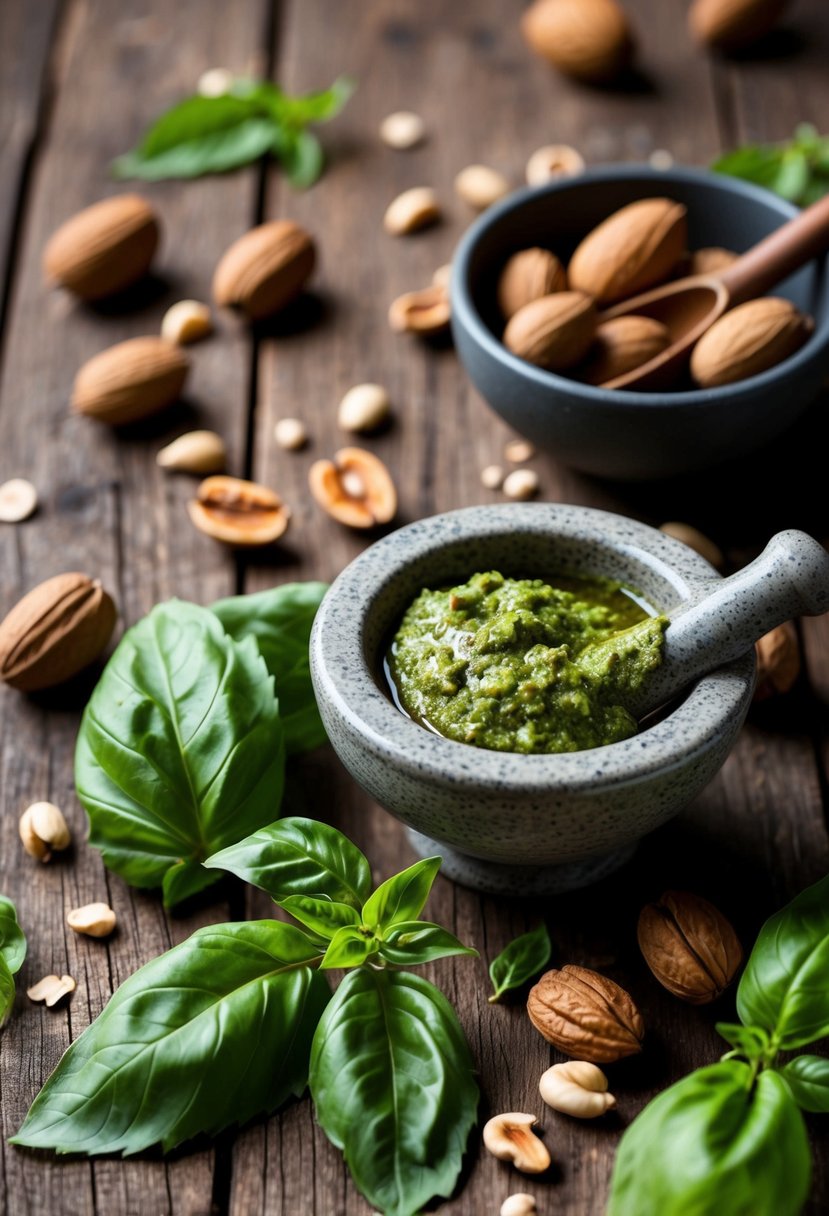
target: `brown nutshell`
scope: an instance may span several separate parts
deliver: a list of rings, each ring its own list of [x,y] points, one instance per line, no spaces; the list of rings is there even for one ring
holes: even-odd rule
[[[127,194],[103,200],[81,211],[61,225],[48,241],[43,254],[43,269],[47,280],[59,284],[83,300],[97,300],[123,290],[139,280],[147,273],[158,245],[160,233],[159,223],[153,208],[140,196]]]
[[[566,272],[560,261],[550,250],[534,247],[517,252],[507,261],[500,276],[497,291],[498,303],[505,320],[509,319],[525,305],[541,297],[567,290]]]
[[[757,683],[754,695],[754,701],[762,701],[789,691],[797,681],[801,667],[800,649],[797,632],[793,622],[789,621],[777,627],[759,639],[756,644],[757,668]]]
[[[688,13],[688,22],[690,31],[695,40],[708,46],[728,51],[738,49],[759,39],[771,30],[787,6],[789,0],[695,0]]]
[[[575,78],[594,82],[609,81],[629,64],[633,50],[633,38],[625,13],[616,0],[537,0],[524,12],[521,22],[522,33],[528,45],[562,72]]]
[[[685,206],[665,197],[637,200],[615,212],[590,232],[577,247],[568,266],[569,286],[592,295],[600,304],[610,304],[655,286],[668,278],[686,249],[687,227]]]
[[[584,366],[580,371],[580,379],[591,385],[603,385],[644,364],[664,351],[670,344],[670,336],[667,327],[657,320],[644,316],[628,315],[609,320],[598,326],[594,342]]]
[[[397,494],[390,474],[378,457],[363,449],[351,447],[342,449],[336,453],[334,459],[316,461],[309,471],[309,484],[314,499],[333,518],[349,527],[365,529],[390,522],[397,512]]]
[[[160,411],[179,398],[190,368],[190,360],[178,345],[155,335],[130,339],[111,347],[90,359],[76,374],[71,401],[72,411],[111,425],[121,425],[136,421]]]
[[[781,363],[801,347],[813,330],[813,319],[800,313],[790,300],[777,297],[762,297],[744,302],[718,319],[699,340],[693,350],[690,365],[692,377],[701,387],[710,388],[746,379]]]
[[[206,478],[198,488],[196,498],[187,505],[192,522],[197,528],[215,540],[225,544],[241,548],[257,547],[273,543],[286,531],[291,513],[277,494],[268,487],[249,481],[228,476],[218,475]]]
[[[640,948],[647,964],[659,983],[674,995],[691,1004],[700,1005],[709,1003],[717,998],[732,981],[742,960],[742,947],[731,924],[715,906],[700,896],[688,892],[667,891],[655,903],[647,905],[640,914],[637,933]]]
[[[508,321],[503,338],[505,345],[515,354],[531,363],[551,371],[562,371],[579,363],[585,356],[593,340],[596,329],[596,308],[591,298],[580,291],[565,291],[543,297],[526,304]]]
[[[613,981],[592,970],[573,965],[568,965],[561,969],[548,971],[530,991],[527,1007],[530,1020],[542,1036],[567,1055],[593,1063],[609,1063],[641,1051],[641,1042],[644,1036],[644,1025],[637,1007],[627,992]]]
[[[423,289],[403,294],[392,302],[388,316],[391,329],[396,332],[410,332],[426,338],[447,331],[451,318],[451,309],[448,295],[444,288],[438,285],[433,285]]]
[[[213,278],[213,296],[218,305],[238,308],[252,321],[261,320],[278,312],[298,296],[314,269],[316,262],[316,249],[313,239],[307,231],[292,221],[282,220],[263,224],[249,231],[232,244],[220,260]]]

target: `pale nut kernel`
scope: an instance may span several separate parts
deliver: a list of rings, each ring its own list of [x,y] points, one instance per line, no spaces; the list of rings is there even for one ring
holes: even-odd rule
[[[500,1216],[536,1216],[537,1206],[534,1197],[530,1194],[521,1192],[512,1194],[505,1199],[500,1208]]]
[[[577,176],[584,172],[586,166],[583,158],[577,150],[565,144],[555,144],[542,146],[534,152],[527,161],[525,172],[526,180],[529,185],[540,185],[552,180],[564,177]]]
[[[257,547],[273,543],[286,531],[291,513],[277,494],[267,487],[251,481],[225,476],[213,476],[200,483],[196,498],[188,504],[188,511],[195,526],[212,538],[222,543],[241,548]]]
[[[391,401],[387,390],[381,385],[373,383],[365,383],[353,387],[346,392],[338,407],[338,425],[345,431],[358,433],[371,432],[379,428],[390,417]]]
[[[452,272],[452,263],[445,263],[437,268],[433,274],[432,279],[432,286],[437,287],[448,293],[450,285]]]
[[[199,78],[196,87],[196,93],[203,97],[214,98],[224,96],[231,92],[235,81],[234,74],[227,68],[218,67],[206,70]]]
[[[14,478],[0,485],[0,523],[16,523],[21,522],[30,517],[36,509],[38,504],[37,491],[30,481],[21,478]]]
[[[28,854],[45,863],[51,859],[53,853],[65,850],[71,844],[71,834],[61,810],[54,804],[44,801],[31,804],[23,813],[19,821],[19,832],[21,841],[25,850]]]
[[[499,308],[507,321],[528,303],[557,292],[564,292],[567,288],[566,272],[560,260],[549,250],[539,247],[532,247],[518,252],[510,257],[499,276],[497,291]]]
[[[186,345],[203,339],[212,332],[212,318],[209,306],[197,300],[186,299],[173,304],[167,311],[162,320],[160,333],[162,337],[179,345]]]
[[[550,1155],[545,1145],[532,1131],[538,1122],[533,1114],[510,1112],[493,1116],[483,1128],[483,1143],[489,1153],[500,1160],[509,1161],[521,1172],[533,1174],[543,1173],[551,1164]]]
[[[365,529],[390,522],[397,511],[397,495],[391,476],[382,461],[370,452],[357,448],[344,448],[336,453],[333,460],[320,460],[314,463],[309,471],[309,485],[314,499],[333,518],[349,527]]]
[[[488,166],[480,164],[473,164],[460,171],[455,178],[454,185],[455,192],[463,201],[476,210],[483,211],[510,193],[511,187],[507,178],[500,172]]]
[[[274,427],[274,439],[278,446],[285,450],[297,451],[305,447],[308,442],[308,434],[304,424],[297,418],[282,418],[277,421]]]
[[[669,521],[660,525],[659,530],[668,535],[678,540],[695,551],[717,569],[721,569],[726,562],[722,551],[716,543],[692,525],[678,521]]]
[[[669,150],[659,148],[653,150],[648,157],[648,162],[650,167],[658,171],[667,171],[674,165],[675,159],[673,155]]]
[[[384,216],[384,228],[391,235],[408,235],[437,222],[442,214],[435,191],[428,187],[414,187],[398,195],[389,205]]]
[[[420,290],[406,293],[394,300],[390,306],[388,316],[391,329],[396,332],[409,332],[424,337],[436,336],[448,329],[451,319],[451,310],[449,298],[442,287],[431,286]]]
[[[616,1106],[615,1097],[608,1092],[608,1084],[606,1076],[595,1064],[585,1061],[572,1060],[554,1065],[543,1073],[539,1083],[539,1091],[544,1102],[554,1110],[579,1118],[595,1118]]]
[[[222,471],[227,465],[227,451],[225,443],[221,436],[214,432],[206,430],[200,430],[185,433],[157,452],[156,461],[159,466],[167,470],[186,472],[203,475]]]
[[[540,485],[538,475],[532,469],[516,469],[508,474],[504,480],[502,488],[505,495],[509,498],[520,501],[528,500],[536,496],[539,491]]]
[[[792,622],[788,621],[774,629],[759,639],[756,644],[757,666],[757,683],[754,695],[754,701],[763,701],[775,695],[784,694],[792,688],[797,680],[801,667],[800,650],[796,628]]]
[[[27,989],[27,997],[34,1002],[44,1002],[47,1007],[53,1007],[65,996],[73,992],[76,987],[76,983],[72,977],[68,975],[59,976],[51,974],[44,977],[35,984]]]
[[[409,111],[397,111],[386,116],[380,125],[379,133],[381,141],[388,146],[397,150],[409,150],[423,142],[426,134],[426,127],[422,118],[416,113]]]
[[[515,439],[508,442],[504,448],[504,458],[511,463],[517,464],[521,464],[533,458],[536,453],[536,449],[529,441],[522,439]]]
[[[102,902],[94,902],[69,911],[66,918],[68,926],[77,933],[97,938],[106,937],[112,933],[116,925],[116,914],[108,905]]]
[[[480,476],[482,485],[487,489],[496,490],[501,489],[505,476],[504,471],[499,465],[489,465],[482,470]]]

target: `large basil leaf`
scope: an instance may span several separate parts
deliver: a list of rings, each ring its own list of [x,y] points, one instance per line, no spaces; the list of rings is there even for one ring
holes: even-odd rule
[[[173,601],[160,605],[126,633],[106,667],[83,716],[75,757],[75,777],[78,795],[91,820],[90,842],[101,850],[106,865],[137,887],[162,885],[172,867],[203,861],[208,855],[241,839],[278,815],[284,779],[284,744],[273,683],[253,640],[237,643],[227,635],[213,612],[186,602]],[[173,872],[164,890],[169,902],[210,884],[219,876],[191,864]]]
[[[782,1077],[771,1071],[762,1071],[752,1089],[750,1067],[741,1061],[730,1060],[697,1070],[653,1099],[623,1135],[616,1158],[606,1216],[764,1216],[797,1216],[808,1194],[811,1171],[810,1153],[802,1117]]]
[[[214,603],[212,608],[229,634],[238,641],[248,636],[254,637],[268,669],[274,678],[288,754],[307,751],[326,742],[326,736],[317,707],[310,676],[309,643],[314,617],[328,585],[319,581],[289,584],[256,594],[231,597]]]
[[[746,1024],[755,1024],[769,1030],[777,1047],[791,1049],[816,1041],[829,1033],[829,875],[803,892],[765,923],[760,932],[738,987],[737,1007],[740,1018]]]
[[[300,930],[277,921],[259,921],[206,927],[140,969],[120,986],[103,1012],[68,1050],[34,1102],[13,1143],[65,1152],[132,1154],[160,1142],[166,1150],[200,1133],[212,1134],[275,1108],[290,1095],[305,1090],[312,1037],[329,996],[326,980],[309,966],[318,963],[319,951]]]
[[[829,1059],[811,1055],[800,1055],[785,1065],[780,1071],[790,1088],[799,1107],[810,1112],[822,1113],[829,1112]]]
[[[421,921],[397,922],[385,933],[379,951],[381,958],[398,966],[408,966],[424,964],[441,958],[460,955],[477,956],[477,950],[465,946],[451,933],[437,924]]]
[[[6,897],[0,894],[0,956],[5,962],[11,974],[17,973],[25,958],[27,949],[26,938],[18,923],[14,903]]]
[[[206,867],[230,871],[244,881],[263,889],[278,901],[294,894],[326,898],[360,909],[371,890],[371,872],[369,864],[362,852],[338,830],[322,822],[302,817],[288,817],[259,830],[237,844],[211,856],[205,863]]]
[[[417,919],[425,904],[443,859],[437,856],[422,860],[390,878],[377,887],[365,904],[362,910],[362,918],[365,925],[372,929],[385,929],[398,922],[407,922]]]
[[[448,1197],[455,1186],[469,1132],[475,1121],[478,1096],[471,1056],[456,1015],[440,991],[420,977],[410,973],[362,969],[347,975],[320,1021],[314,1040],[309,1081],[319,1123],[331,1141],[342,1150],[357,1187],[384,1216],[413,1216],[435,1195]]]
[[[4,1026],[9,1017],[12,1010],[15,998],[15,986],[14,979],[4,956],[0,953],[0,1030]]]
[[[551,954],[551,943],[546,925],[542,922],[535,928],[513,940],[495,957],[490,965],[489,973],[493,986],[493,993],[488,999],[490,1003],[496,1003],[505,992],[520,987],[534,977],[549,961]]]

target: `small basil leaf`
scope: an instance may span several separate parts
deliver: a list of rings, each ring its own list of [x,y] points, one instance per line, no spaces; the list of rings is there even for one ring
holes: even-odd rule
[[[274,111],[283,122],[296,126],[304,126],[310,123],[322,123],[330,120],[340,112],[355,90],[356,84],[352,78],[343,76],[337,78],[329,89],[314,92],[294,98],[282,94],[276,103]]]
[[[321,963],[321,969],[350,968],[359,967],[369,959],[372,955],[376,955],[379,943],[375,937],[356,927],[346,926],[337,931],[331,940]]]
[[[810,1055],[801,1055],[792,1060],[779,1070],[792,1092],[794,1098],[800,1108],[809,1112],[822,1113],[829,1112],[829,1059]]]
[[[212,611],[173,600],[158,607],[125,634],[99,680],[83,716],[75,755],[75,777],[78,795],[91,820],[90,842],[101,851],[106,865],[137,887],[161,886],[168,870],[185,862],[199,862],[271,821],[278,813],[284,777],[283,735],[271,679],[252,639],[238,643],[228,636]],[[169,895],[193,892],[196,870],[193,866],[169,880]]]
[[[465,946],[452,934],[440,926],[430,922],[412,921],[395,923],[387,932],[380,948],[380,957],[396,965],[409,966],[424,964],[441,958],[459,955],[477,956],[477,950]]]
[[[292,583],[260,593],[227,598],[213,604],[212,608],[229,634],[238,641],[253,635],[269,672],[273,675],[288,754],[310,750],[326,742],[326,736],[317,707],[310,676],[309,642],[312,625],[319,605],[327,590],[327,584],[319,582]]]
[[[797,203],[809,185],[810,177],[810,165],[807,156],[800,150],[796,148],[789,148],[784,154],[779,170],[774,179],[771,188],[782,197]]]
[[[324,154],[321,143],[312,132],[305,130],[296,133],[288,132],[286,138],[279,135],[275,138],[273,148],[291,185],[296,189],[306,189],[313,185],[321,176],[325,163]]]
[[[770,1042],[767,1032],[761,1028],[739,1024],[717,1023],[715,1028],[719,1034],[741,1054],[745,1056],[750,1060],[760,1059],[769,1052]]]
[[[505,992],[520,987],[534,977],[549,962],[552,947],[546,925],[542,922],[534,929],[520,936],[507,945],[503,951],[495,957],[490,965],[489,972],[494,991],[488,999],[490,1003],[496,1003]]]
[[[213,855],[204,863],[206,867],[228,870],[243,880],[265,890],[276,900],[297,894],[324,897],[360,909],[371,887],[370,865],[362,852],[338,830],[322,822],[299,817],[288,817],[261,829],[237,844]]]
[[[414,1216],[435,1196],[448,1197],[456,1185],[469,1132],[475,1121],[478,1098],[472,1059],[456,1014],[441,993],[424,979],[409,972],[361,969],[346,976],[317,1028],[313,1046],[309,1081],[319,1123],[331,1142],[343,1151],[355,1184],[372,1206],[388,1216]]]
[[[17,921],[16,910],[13,902],[0,894],[0,955],[6,963],[10,974],[17,973],[25,958],[27,949],[26,938]]]
[[[15,998],[15,981],[4,956],[0,952],[0,1030],[5,1025],[11,1013]]]
[[[780,170],[784,154],[780,148],[748,145],[715,161],[712,167],[716,172],[752,181],[770,188]]]
[[[769,1031],[776,1045],[783,1049],[794,1049],[829,1035],[829,984],[825,981],[829,970],[829,875],[804,891],[763,925],[738,987],[736,1008],[743,1023],[759,1025]]]
[[[655,1098],[624,1133],[617,1153],[606,1216],[703,1216],[715,1212],[725,1216],[797,1216],[807,1196],[811,1173],[810,1153],[803,1120],[782,1077],[771,1071],[762,1071],[752,1089],[749,1065],[732,1059],[696,1071]]]
[[[381,884],[365,903],[362,912],[363,922],[370,928],[386,928],[395,923],[417,919],[425,904],[443,859],[438,856],[421,860]]]
[[[65,1153],[134,1153],[160,1142],[166,1151],[199,1133],[216,1134],[224,1128],[275,1109],[291,1094],[298,1095],[305,1089],[312,1036],[330,995],[324,977],[308,967],[319,959],[318,950],[299,929],[273,920],[209,926],[137,971],[121,985],[99,1017],[72,1044],[41,1091],[13,1143]]]
[[[295,895],[276,901],[278,905],[306,927],[327,940],[332,939],[340,928],[348,926],[359,927],[360,919],[358,912],[350,905],[325,899],[301,895]]]

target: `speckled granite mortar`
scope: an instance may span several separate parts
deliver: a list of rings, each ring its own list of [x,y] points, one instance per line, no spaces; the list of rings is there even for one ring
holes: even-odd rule
[[[377,542],[351,563],[332,585],[318,613],[311,641],[312,677],[322,717],[336,751],[354,778],[379,802],[413,829],[413,842],[420,853],[444,853],[444,872],[466,885],[507,894],[543,894],[588,884],[627,860],[636,841],[671,817],[707,784],[725,760],[749,708],[755,676],[754,650],[701,680],[670,714],[632,739],[588,751],[542,756],[487,751],[439,737],[403,715],[390,700],[382,669],[383,653],[404,610],[421,589],[464,581],[474,572],[495,569],[509,576],[549,577],[562,572],[604,575],[636,587],[654,607],[669,612],[684,600],[695,599],[719,576],[705,560],[679,542],[643,524],[594,509],[553,504],[517,504],[464,509],[414,523]]]

